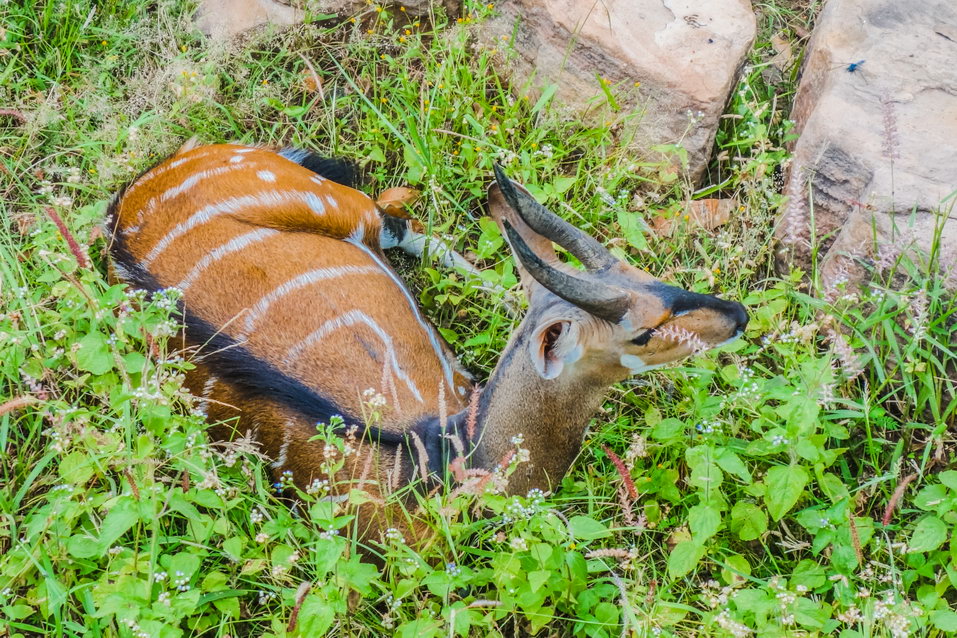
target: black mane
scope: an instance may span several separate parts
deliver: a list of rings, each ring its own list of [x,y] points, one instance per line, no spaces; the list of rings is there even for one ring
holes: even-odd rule
[[[359,179],[358,169],[355,163],[343,158],[326,158],[306,150],[291,147],[287,147],[281,150],[278,154],[300,165],[329,180],[351,188],[357,188]]]

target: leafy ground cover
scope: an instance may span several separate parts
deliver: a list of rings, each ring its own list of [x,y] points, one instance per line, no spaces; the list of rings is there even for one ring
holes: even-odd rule
[[[510,58],[509,45],[479,47],[471,35],[495,5],[472,3],[463,19],[417,22],[399,8],[371,5],[361,17],[336,24],[321,18],[286,34],[262,33],[236,46],[209,48],[189,25],[190,6],[180,1],[94,3],[89,0],[0,4],[0,168],[3,208],[0,243],[0,635],[138,636],[238,635],[477,636],[839,635],[858,636],[944,635],[955,631],[957,479],[954,463],[953,302],[943,291],[947,273],[933,257],[916,263],[889,246],[871,284],[860,291],[839,283],[823,290],[816,272],[774,276],[771,234],[779,196],[795,64],[774,68],[772,35],[799,46],[813,10],[783,3],[758,5],[762,31],[718,135],[715,161],[698,191],[683,176],[681,147],[659,148],[649,161],[627,145],[636,114],[618,109],[616,97],[642,87],[607,83],[590,125],[572,119],[545,93],[530,99],[498,73]],[[419,500],[437,532],[425,545],[393,533],[360,549],[351,535],[351,505],[321,501],[322,492],[301,495],[298,505],[277,497],[261,457],[249,445],[213,443],[181,382],[189,364],[177,342],[172,295],[149,298],[106,283],[104,244],[97,227],[111,193],[194,134],[204,141],[292,144],[361,161],[370,192],[411,184],[425,193],[417,212],[433,231],[450,236],[485,269],[484,283],[423,263],[404,268],[431,317],[471,369],[487,375],[517,318],[482,284],[515,284],[501,237],[479,211],[492,160],[498,161],[551,207],[609,243],[619,255],[683,287],[744,300],[754,317],[745,340],[614,389],[591,427],[580,458],[556,495],[462,494],[451,489]],[[685,218],[688,201],[718,193],[740,203],[728,223],[706,233]],[[651,231],[650,223],[660,217],[675,225],[670,238]]]

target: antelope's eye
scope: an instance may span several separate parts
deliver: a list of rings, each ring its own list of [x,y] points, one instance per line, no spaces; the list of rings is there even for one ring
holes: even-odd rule
[[[635,338],[631,340],[631,343],[638,346],[643,346],[647,344],[650,340],[655,330],[653,327],[644,331]]]

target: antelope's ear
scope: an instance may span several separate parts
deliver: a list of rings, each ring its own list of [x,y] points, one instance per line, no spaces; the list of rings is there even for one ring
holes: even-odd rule
[[[561,374],[565,365],[572,363],[580,358],[582,349],[580,345],[578,331],[574,323],[566,319],[547,321],[538,326],[532,334],[529,344],[530,356],[537,372],[544,379],[553,379]]]

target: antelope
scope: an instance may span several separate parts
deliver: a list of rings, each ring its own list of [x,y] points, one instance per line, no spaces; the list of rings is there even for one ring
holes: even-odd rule
[[[612,384],[740,336],[749,319],[742,304],[673,287],[615,257],[594,238],[549,211],[496,166],[487,205],[512,250],[528,307],[487,383],[479,388],[456,360],[389,263],[383,249],[398,246],[416,252],[424,243],[408,221],[388,214],[368,196],[352,187],[348,164],[292,149],[280,151],[230,144],[183,149],[139,177],[112,200],[108,218],[112,278],[148,291],[179,287],[183,339],[199,353],[185,383],[205,410],[214,438],[248,433],[268,456],[276,477],[287,476],[303,491],[321,477],[326,444],[316,438],[316,424],[339,423],[338,432],[352,430],[357,446],[334,481],[332,499],[360,486],[373,500],[358,516],[368,534],[385,528],[380,504],[390,491],[424,477],[447,477],[452,468],[492,472],[507,462],[519,441],[530,457],[508,478],[507,491],[516,494],[555,488],[580,451],[586,426]],[[369,388],[385,402],[375,423],[364,422]],[[575,257],[585,270],[561,261],[554,243]],[[462,257],[446,254],[448,263],[463,263]]]

